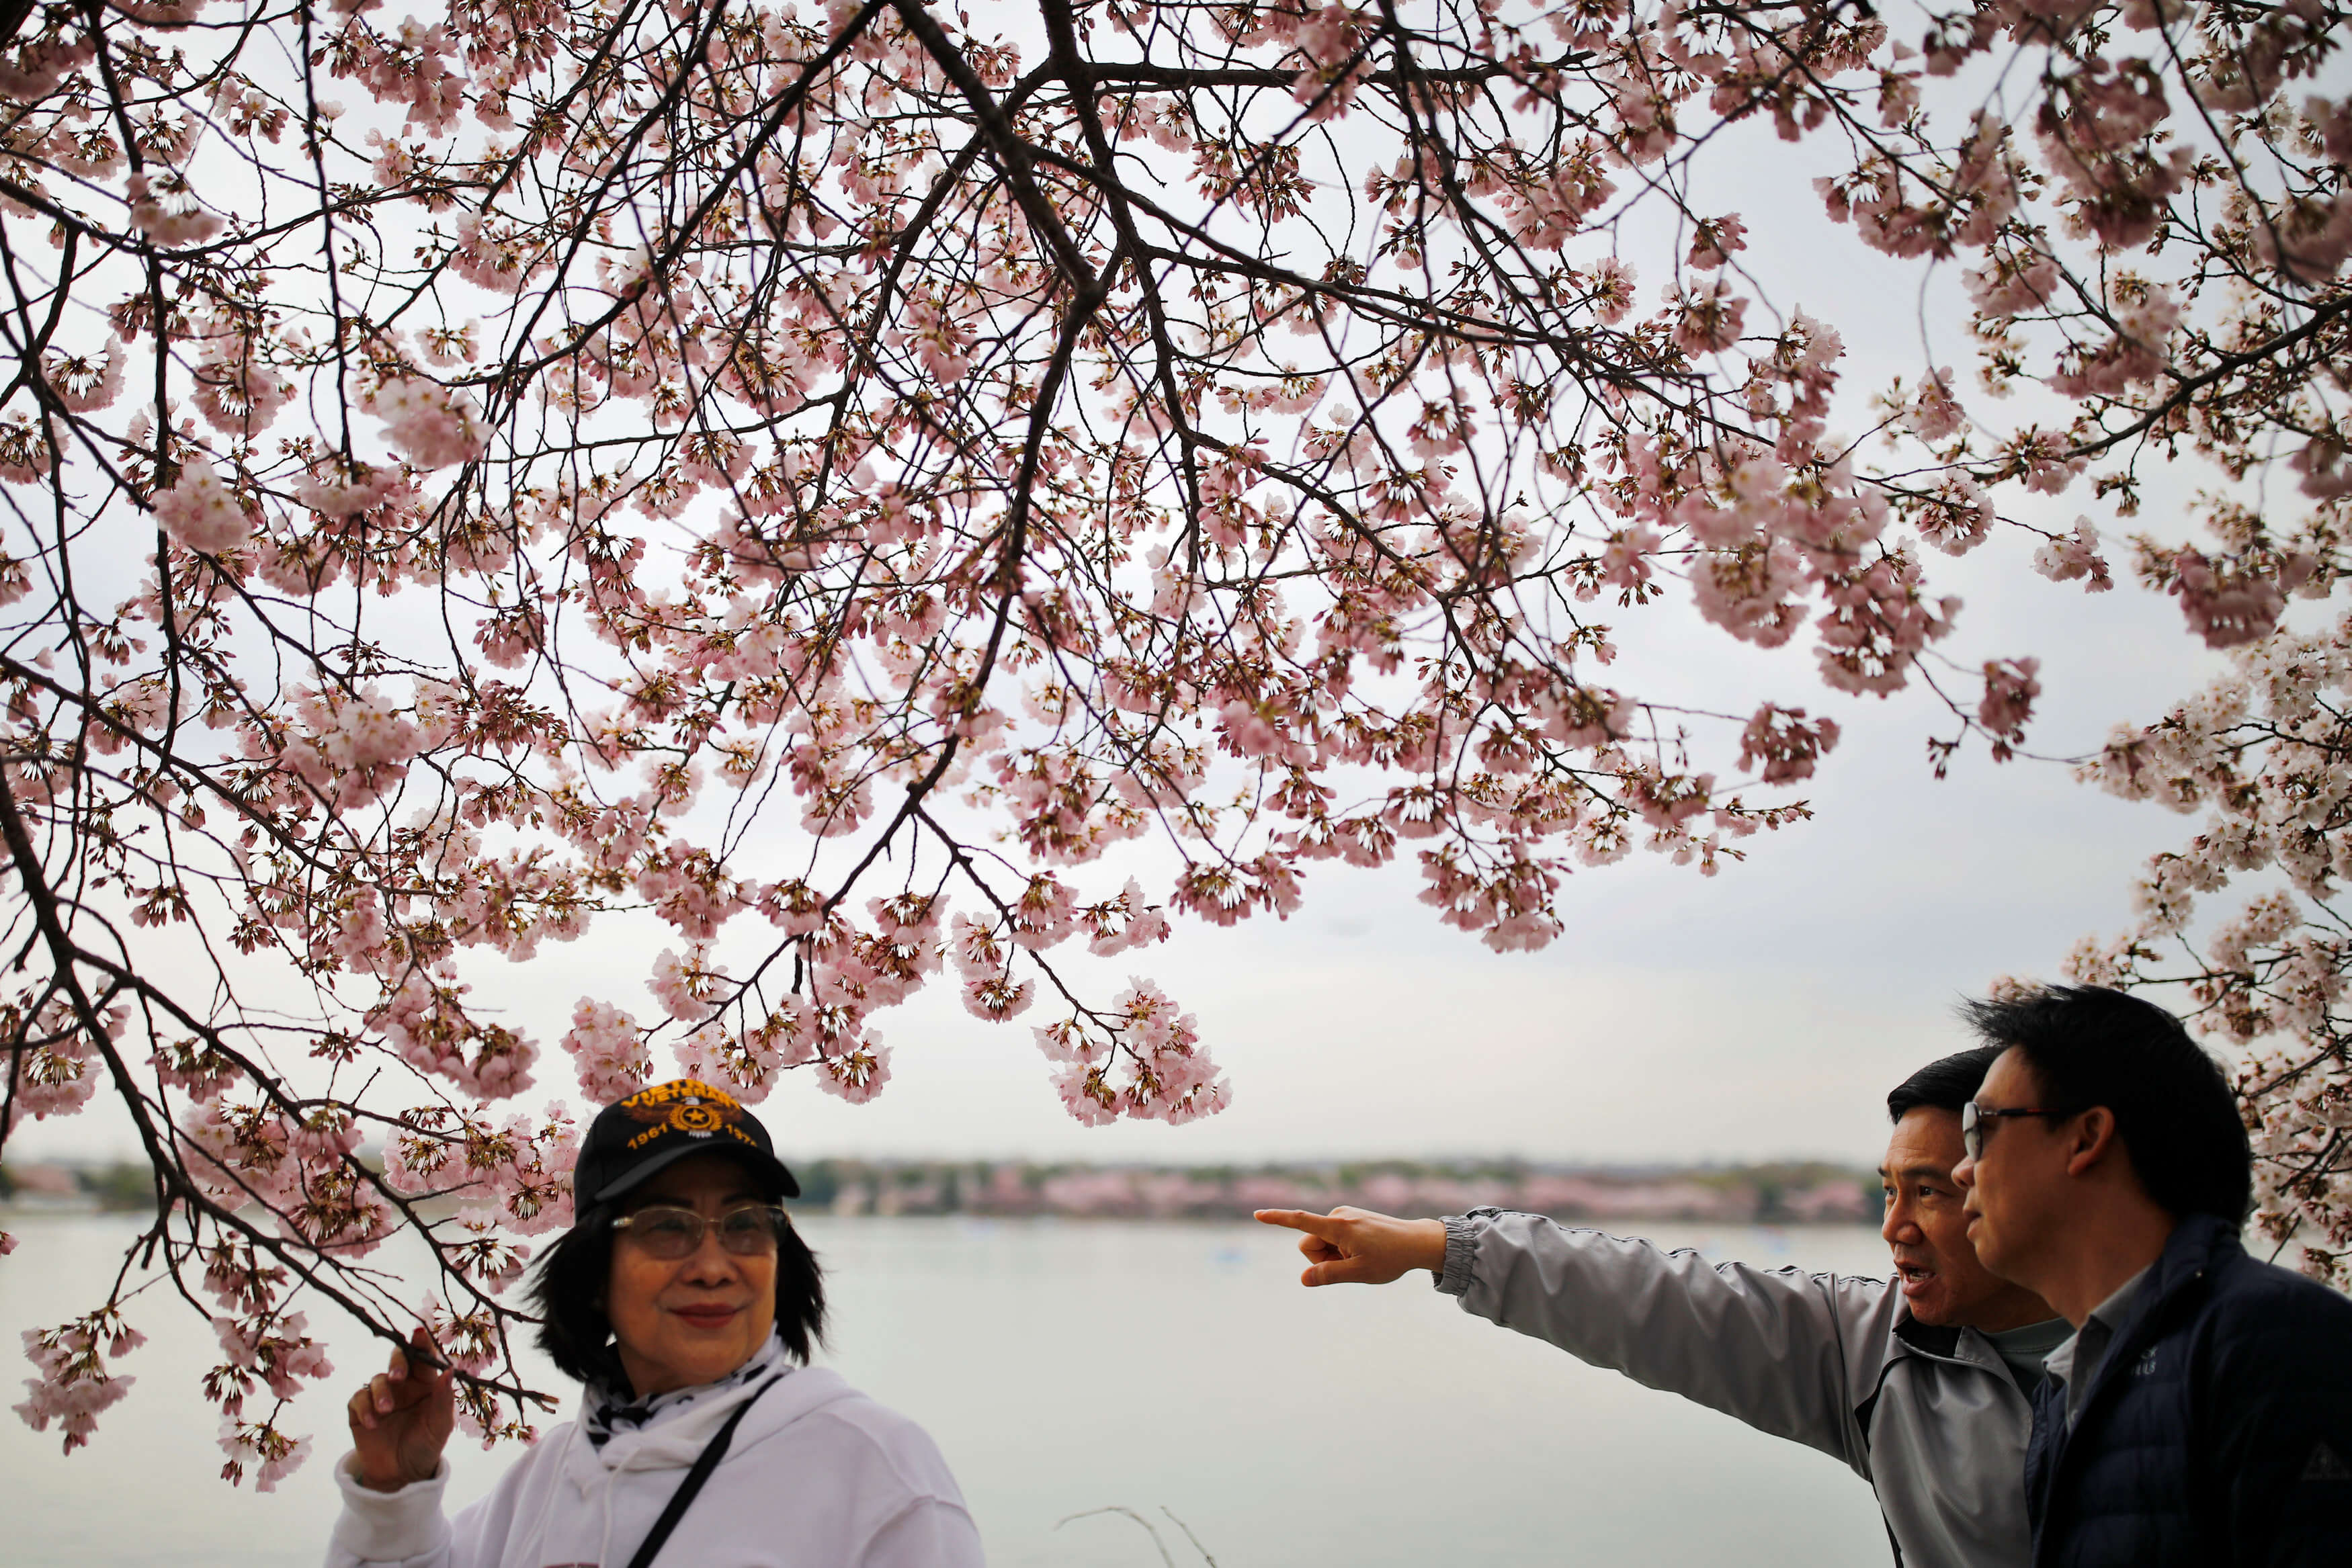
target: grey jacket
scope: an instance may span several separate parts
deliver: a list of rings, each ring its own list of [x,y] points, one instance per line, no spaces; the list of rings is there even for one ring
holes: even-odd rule
[[[1553,1343],[1573,1354],[1838,1458],[1873,1485],[1903,1568],[2023,1568],[2032,1557],[2022,1477],[2032,1417],[2029,1400],[1990,1343],[1973,1330],[1939,1329],[1913,1321],[1900,1292],[1881,1281],[1706,1262],[1699,1254],[1560,1226],[1541,1217],[1484,1208],[1446,1219],[1447,1256],[1437,1289],[1460,1298],[1464,1310]]]

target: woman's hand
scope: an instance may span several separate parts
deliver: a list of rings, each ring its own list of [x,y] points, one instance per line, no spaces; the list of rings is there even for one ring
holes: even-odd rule
[[[1255,1216],[1259,1221],[1305,1232],[1298,1249],[1310,1262],[1300,1281],[1309,1287],[1343,1282],[1388,1283],[1418,1268],[1442,1274],[1445,1261],[1446,1239],[1444,1223],[1435,1219],[1404,1219],[1342,1206],[1323,1216],[1287,1208],[1257,1210]]]
[[[348,1416],[356,1452],[350,1469],[357,1480],[374,1490],[390,1491],[435,1476],[454,1426],[454,1392],[450,1369],[432,1370],[433,1348],[422,1325],[413,1333],[411,1342],[422,1364],[412,1372],[410,1354],[398,1347],[393,1351],[388,1370],[375,1376],[349,1400]]]

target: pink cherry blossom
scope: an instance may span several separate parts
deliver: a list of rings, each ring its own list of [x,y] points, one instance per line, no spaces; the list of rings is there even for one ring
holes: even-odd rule
[[[209,464],[198,462],[184,466],[171,487],[157,494],[152,500],[155,516],[167,534],[185,548],[217,554],[243,546],[253,533],[252,522],[236,496]]]
[[[36,1431],[46,1431],[53,1421],[59,1425],[66,1454],[88,1443],[100,1414],[125,1397],[137,1379],[110,1372],[106,1362],[135,1349],[144,1338],[124,1322],[119,1312],[110,1308],[49,1330],[25,1330],[21,1335],[25,1353],[37,1375],[24,1381],[30,1397],[12,1408]]]
[[[875,1034],[867,1033],[852,1046],[837,1054],[823,1056],[818,1061],[817,1086],[852,1103],[863,1103],[874,1098],[887,1082],[890,1075],[890,1051]]]
[[[627,1014],[610,1005],[583,997],[573,1010],[572,1024],[560,1043],[575,1060],[581,1094],[590,1104],[607,1104],[625,1097],[650,1080],[653,1066],[639,1028]]]
[[[974,1016],[992,1022],[1006,1021],[1024,1012],[1030,1005],[1035,983],[1028,980],[1014,981],[1004,976],[983,976],[966,980],[963,988],[963,1000],[966,1010]]]
[[[389,440],[401,454],[425,468],[440,468],[464,463],[482,455],[489,434],[468,399],[446,392],[419,378],[394,377],[375,392],[369,407],[385,424]]]
[[[1987,661],[1984,665],[1984,695],[1977,712],[1978,722],[1997,739],[1992,752],[1996,759],[2006,759],[2011,743],[2022,737],[2024,727],[2042,688],[2037,677],[2041,661],[2031,656],[2003,661]]]
[[[1743,768],[1761,760],[1760,779],[1767,784],[1791,782],[1812,776],[1820,758],[1835,747],[1842,732],[1833,719],[1824,717],[1807,723],[1803,708],[1783,710],[1768,705],[1758,711],[1743,733],[1739,764]]]

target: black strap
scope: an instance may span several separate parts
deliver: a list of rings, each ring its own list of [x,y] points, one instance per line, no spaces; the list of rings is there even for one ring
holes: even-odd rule
[[[628,1568],[648,1568],[730,1448],[733,1435],[752,1404],[783,1376],[781,1372],[757,1389],[736,1407],[702,1451],[631,1560]]]

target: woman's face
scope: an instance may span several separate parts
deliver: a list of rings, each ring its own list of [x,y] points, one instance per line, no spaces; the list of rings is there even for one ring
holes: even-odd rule
[[[632,1390],[640,1398],[717,1380],[740,1366],[763,1345],[774,1327],[776,1260],[773,1250],[751,1257],[725,1251],[715,1228],[707,1230],[697,1251],[683,1260],[663,1260],[649,1256],[625,1228],[616,1232],[604,1306]],[[768,1202],[741,1166],[723,1155],[698,1155],[667,1168],[630,1197],[630,1213],[658,1204],[691,1208],[712,1221],[737,1206]]]

